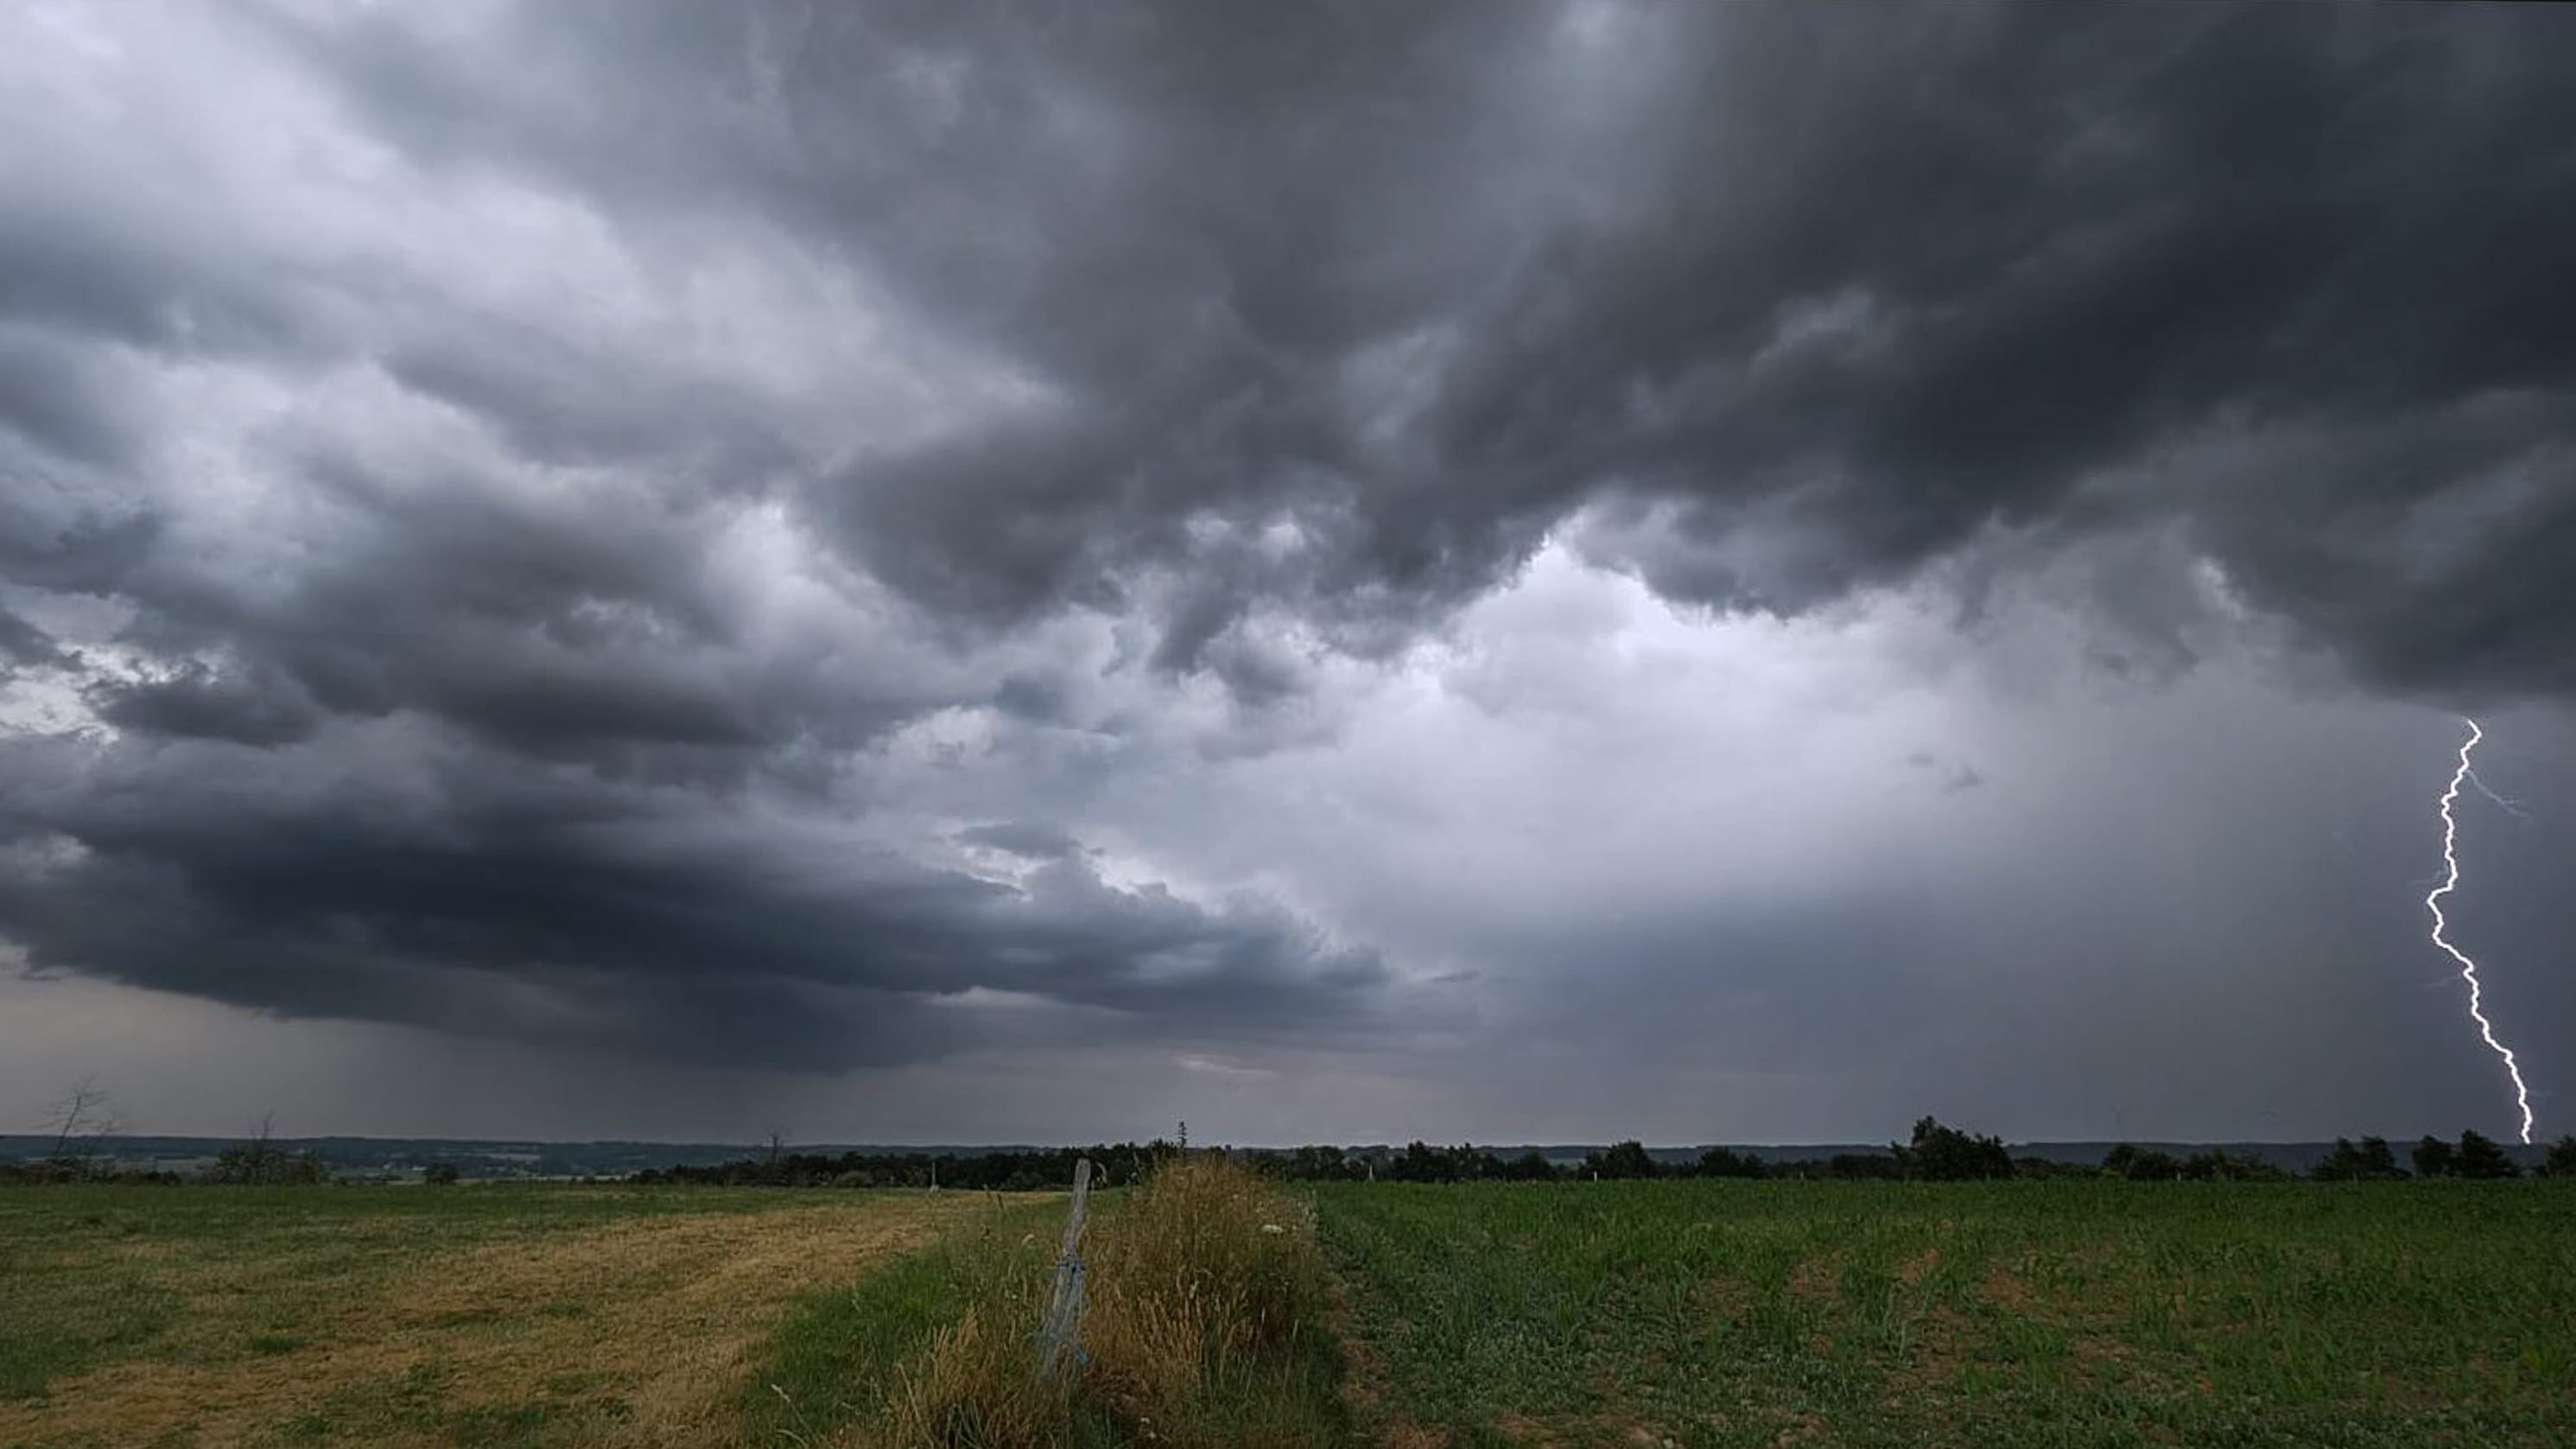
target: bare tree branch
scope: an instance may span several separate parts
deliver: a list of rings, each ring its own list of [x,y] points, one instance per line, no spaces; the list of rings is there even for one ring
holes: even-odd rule
[[[48,1123],[54,1130],[56,1139],[49,1159],[65,1166],[82,1166],[91,1154],[74,1151],[76,1140],[95,1147],[101,1139],[121,1131],[124,1123],[108,1092],[91,1076],[84,1076],[63,1096],[50,1105]]]

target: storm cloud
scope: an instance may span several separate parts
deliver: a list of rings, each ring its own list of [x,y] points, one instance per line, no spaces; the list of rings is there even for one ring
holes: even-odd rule
[[[1324,5],[1260,14],[1182,5],[311,5],[25,11],[0,21],[0,740],[0,932],[28,969],[323,1019],[727,1067],[912,1071],[988,1050],[1409,1055],[1617,1038],[1677,1019],[1614,1005],[1653,992],[1830,1041],[1990,999],[1970,956],[2059,961],[2084,937],[2066,920],[1934,948],[1915,926],[1935,900],[2010,899],[2018,833],[2091,829],[2029,796],[2101,700],[2241,740],[2323,729],[2348,781],[2438,740],[2424,711],[2504,710],[2563,742],[2576,656],[2576,17],[2515,9],[1547,4]],[[2408,790],[2389,789],[2369,870],[2284,838],[2237,876],[2266,901],[2376,900],[2418,870]],[[2102,857],[2154,919],[2206,882],[2168,861]],[[2324,992],[2340,950],[2265,916],[2282,982]],[[1744,786],[1784,730],[1822,792]],[[2139,971],[2187,976],[2231,947],[2180,928]],[[1810,1023],[1793,981],[1858,1004]],[[2227,824],[2217,789],[2171,846]],[[1726,1049],[1763,1076],[1764,1029]],[[2177,725],[2165,747],[2230,751]]]

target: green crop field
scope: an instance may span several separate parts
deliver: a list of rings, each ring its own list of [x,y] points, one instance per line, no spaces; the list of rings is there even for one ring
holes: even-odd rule
[[[1383,1442],[1741,1445],[2381,1445],[2576,1445],[2576,1183],[2176,1184],[2037,1182],[1956,1185],[1697,1182],[1466,1186],[1330,1185],[1316,1192],[1322,1231],[1342,1274],[1353,1395]]]

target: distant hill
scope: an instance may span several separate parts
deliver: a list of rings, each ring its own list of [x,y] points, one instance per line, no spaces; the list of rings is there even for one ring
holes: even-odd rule
[[[764,1155],[766,1144],[683,1143],[612,1140],[568,1142],[501,1140],[327,1136],[273,1139],[273,1146],[292,1153],[312,1152],[332,1173],[410,1175],[434,1164],[446,1163],[475,1178],[547,1178],[620,1177],[648,1168],[714,1165]],[[218,1153],[243,1141],[240,1137],[121,1135],[99,1140],[85,1150],[127,1168],[189,1172],[211,1163]],[[792,1142],[787,1150],[809,1153],[924,1153],[935,1156],[955,1156],[997,1150],[983,1145],[876,1146],[863,1144],[817,1144]],[[41,1159],[54,1149],[52,1135],[0,1134],[0,1161]]]

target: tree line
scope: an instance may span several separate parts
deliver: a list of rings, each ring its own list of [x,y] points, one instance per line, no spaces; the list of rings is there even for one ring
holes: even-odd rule
[[[2294,1175],[2268,1162],[2215,1148],[2182,1156],[2126,1143],[2113,1146],[2098,1165],[2012,1155],[2000,1138],[1955,1129],[1927,1116],[1916,1123],[1910,1138],[1880,1151],[1838,1153],[1813,1159],[1772,1161],[1723,1147],[1706,1148],[1694,1159],[1664,1162],[1636,1140],[1623,1141],[1564,1163],[1530,1150],[1507,1158],[1469,1144],[1442,1146],[1415,1141],[1402,1148],[1315,1146],[1276,1150],[1236,1150],[1233,1154],[1273,1178],[1303,1182],[1545,1182],[1665,1178],[1809,1180],[1947,1181],[2110,1177],[2130,1180],[2287,1181]],[[1156,1162],[1186,1149],[1159,1138],[1151,1143],[935,1156],[919,1153],[806,1154],[780,1151],[719,1165],[651,1169],[631,1175],[630,1182],[821,1187],[944,1187],[1007,1191],[1054,1189],[1070,1182],[1075,1159],[1088,1156],[1116,1182],[1134,1182]],[[2398,1165],[2393,1148],[2382,1138],[2343,1139],[2306,1175],[2319,1181],[2514,1177],[2522,1169],[2495,1141],[2465,1130],[2455,1144],[2427,1136],[2411,1151],[2412,1171]],[[2539,1174],[2576,1178],[2576,1136],[2551,1147]]]
[[[1182,1152],[1179,1144],[1159,1139],[1148,1143],[1104,1144],[1083,1148],[1025,1149],[959,1154],[900,1152],[819,1154],[787,1151],[774,1146],[769,1152],[722,1164],[643,1169],[625,1179],[639,1184],[872,1188],[897,1187],[1029,1192],[1069,1186],[1078,1160],[1087,1157],[1095,1164],[1095,1180],[1114,1186],[1140,1181],[1157,1162]]]
[[[1908,1140],[1877,1150],[1777,1161],[1722,1147],[1705,1148],[1695,1159],[1665,1161],[1632,1139],[1562,1162],[1530,1150],[1507,1158],[1471,1144],[1255,1149],[1232,1153],[1266,1174],[1289,1181],[1472,1182],[1709,1179],[1945,1181],[2111,1177],[2132,1180],[2280,1181],[2293,1175],[2265,1161],[2212,1148],[2182,1156],[2126,1142],[2112,1146],[2098,1165],[2012,1155],[2000,1138],[1956,1129],[1926,1115],[1916,1123]],[[919,1152],[792,1152],[774,1135],[765,1151],[727,1163],[644,1169],[625,1179],[633,1183],[861,1188],[932,1187],[1015,1192],[1059,1188],[1070,1182],[1077,1159],[1089,1157],[1110,1185],[1140,1180],[1156,1163],[1188,1151],[1185,1125],[1178,1140],[957,1154]],[[121,1124],[107,1095],[86,1079],[53,1107],[51,1155],[32,1162],[0,1163],[0,1183],[77,1181],[179,1184],[279,1185],[331,1181],[327,1165],[309,1151],[291,1151],[274,1142],[269,1121],[195,1175],[120,1168],[107,1148]],[[2498,1142],[2466,1129],[2453,1141],[2425,1136],[2408,1149],[2406,1166],[2385,1138],[2339,1139],[2306,1176],[2320,1181],[2513,1178],[2524,1170]],[[2576,1178],[2576,1137],[2563,1137],[2548,1149],[2537,1175]],[[457,1181],[457,1168],[440,1162],[423,1174],[433,1185]]]

